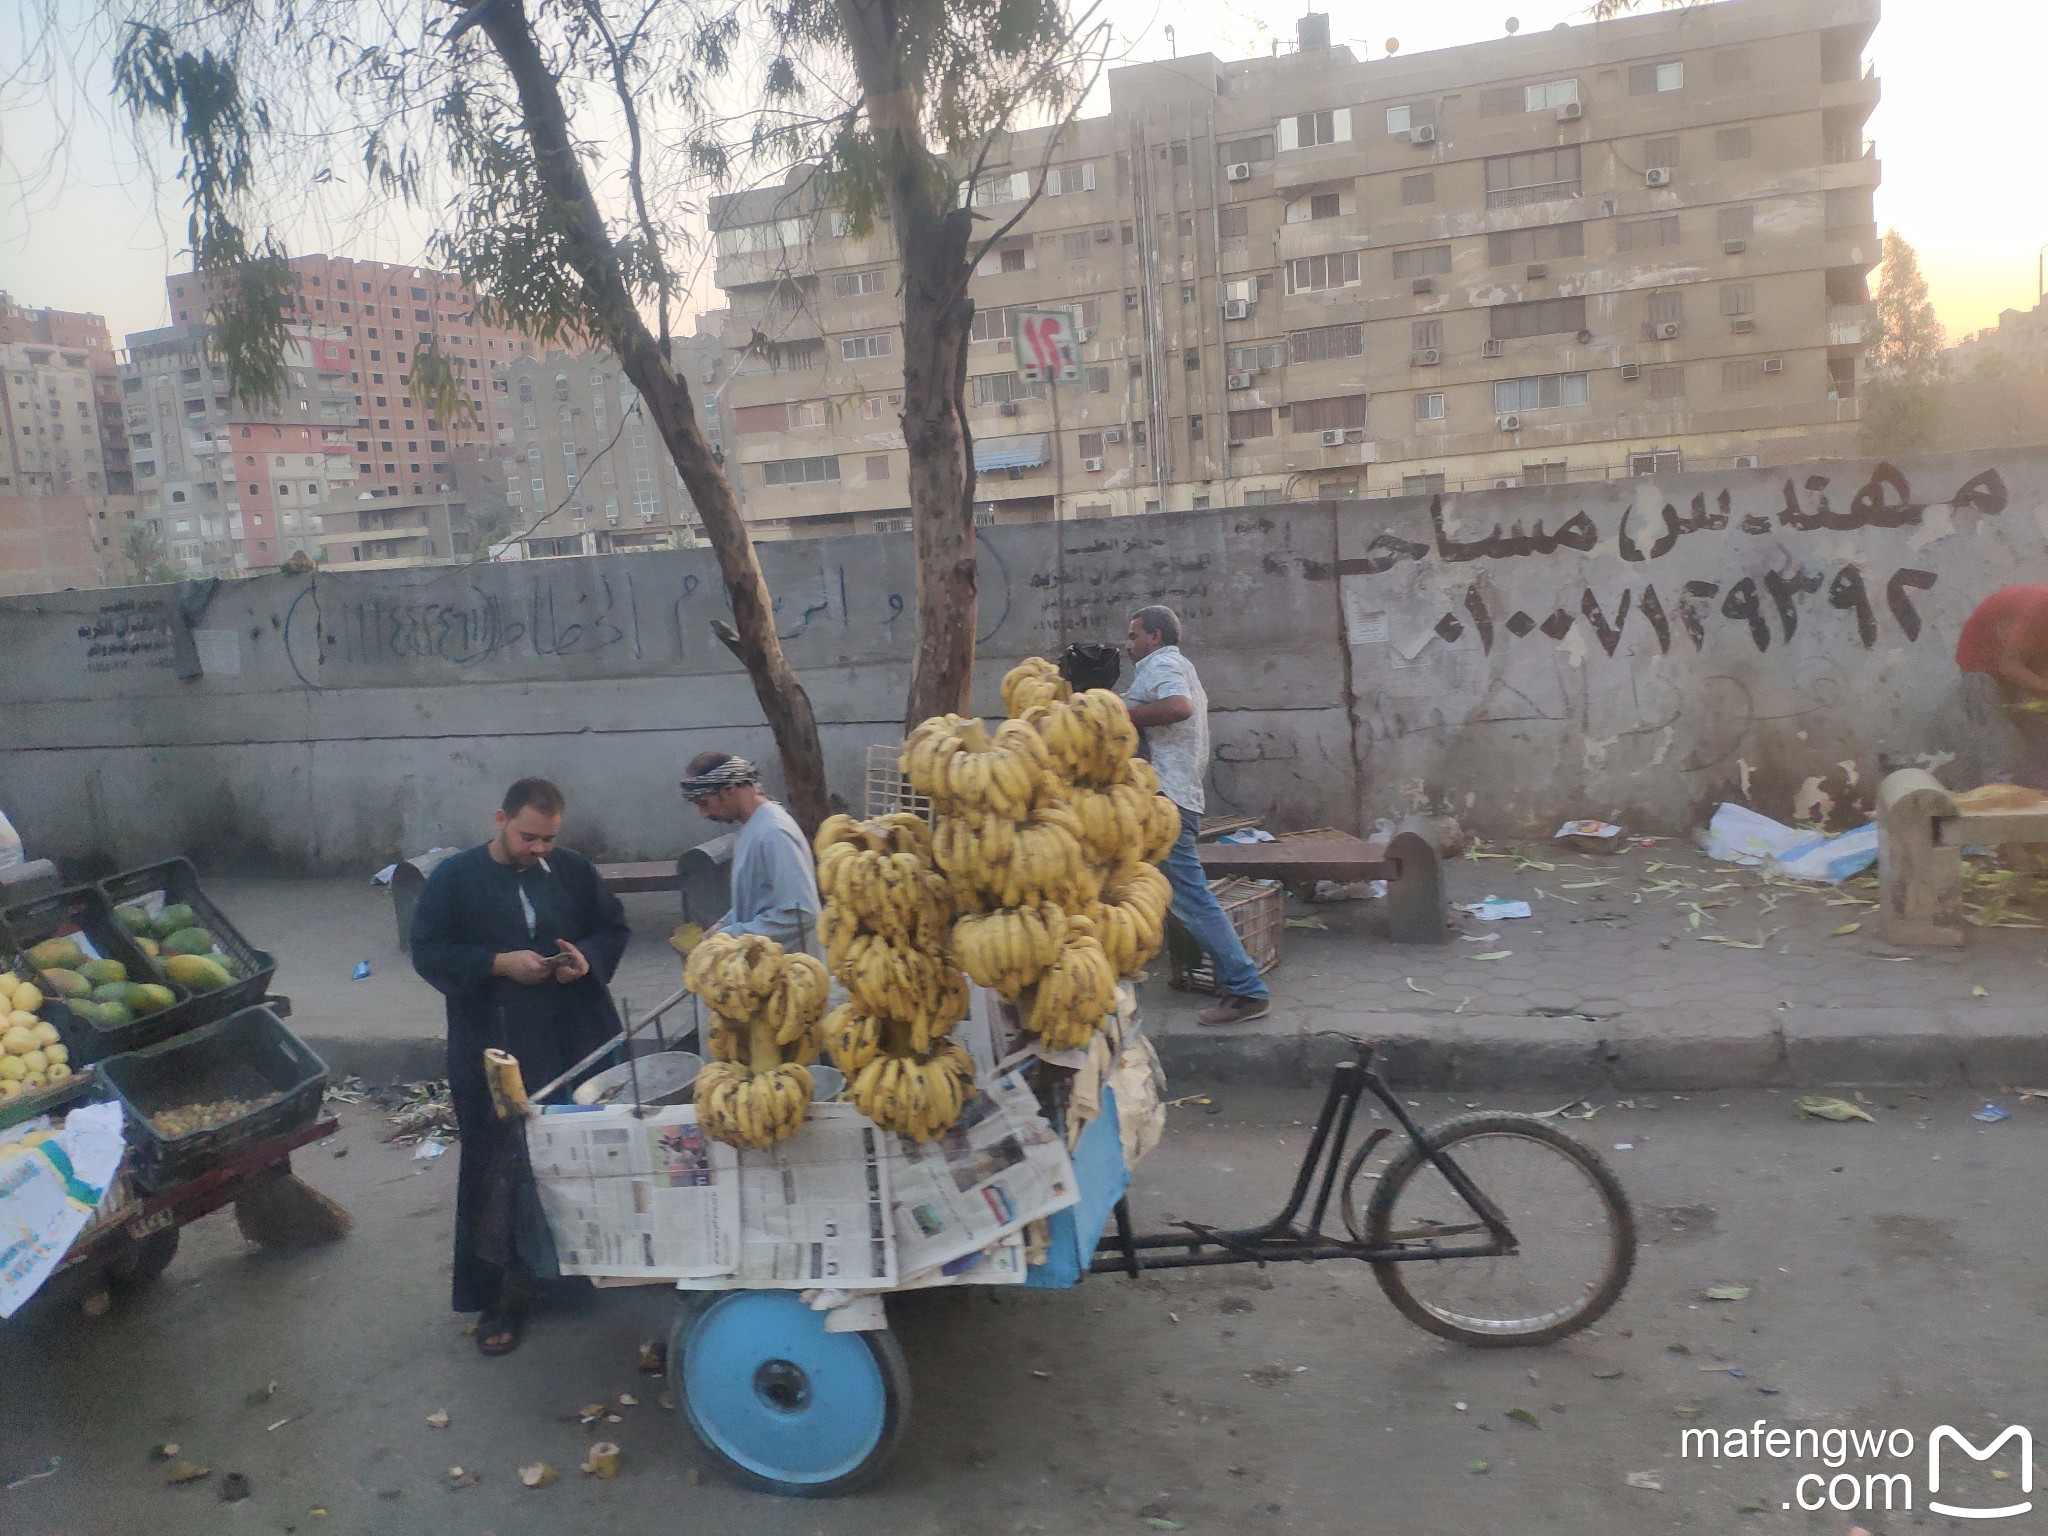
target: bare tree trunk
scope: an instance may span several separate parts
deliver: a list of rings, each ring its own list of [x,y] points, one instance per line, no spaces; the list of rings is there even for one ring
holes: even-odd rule
[[[599,338],[612,348],[649,409],[685,487],[697,508],[719,564],[734,623],[713,622],[714,631],[745,667],[777,744],[791,812],[808,833],[830,813],[817,724],[808,695],[786,660],[776,633],[770,593],[738,504],[704,437],[692,405],[689,388],[638,311],[572,143],[558,83],[542,59],[521,0],[500,0],[479,23],[515,81],[540,180],[562,217],[564,250],[598,316]]]
[[[953,206],[951,170],[925,145],[916,82],[902,60],[903,40],[937,24],[938,0],[914,0],[900,7],[886,0],[840,0],[841,25],[856,67],[871,131],[886,166],[889,203],[902,270],[904,406],[901,423],[908,452],[908,482],[917,552],[917,627],[911,680],[906,705],[906,729],[935,714],[971,712],[977,605],[972,436],[965,415],[966,368],[973,304],[968,295],[971,211]]]

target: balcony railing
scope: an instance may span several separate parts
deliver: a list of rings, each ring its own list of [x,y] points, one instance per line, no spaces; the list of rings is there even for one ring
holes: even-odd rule
[[[1526,206],[1538,203],[1576,199],[1582,195],[1582,180],[1575,178],[1570,180],[1501,189],[1490,189],[1486,194],[1488,210]]]
[[[1866,159],[1875,159],[1876,147],[1874,139],[1859,137],[1826,140],[1824,147],[1824,157],[1827,163],[1834,164],[1854,163]]]
[[[1826,316],[1830,345],[1862,345],[1866,339],[1870,306],[1863,304],[1836,304],[1828,306]]]

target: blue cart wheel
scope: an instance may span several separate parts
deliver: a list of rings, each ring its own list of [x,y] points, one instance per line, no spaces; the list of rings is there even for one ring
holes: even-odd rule
[[[785,1497],[829,1497],[853,1492],[879,1476],[902,1436],[911,1402],[908,1370],[899,1347],[889,1332],[827,1333],[824,1314],[811,1310],[793,1292],[736,1290],[677,1320],[669,1350],[671,1389],[698,1438],[734,1481]]]

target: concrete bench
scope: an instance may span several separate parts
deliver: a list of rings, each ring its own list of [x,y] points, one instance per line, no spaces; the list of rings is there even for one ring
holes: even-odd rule
[[[678,865],[673,861],[606,862],[596,865],[597,873],[610,890],[618,894],[679,889]]]
[[[1322,880],[1342,884],[1385,879],[1391,939],[1400,943],[1442,944],[1452,936],[1446,917],[1440,854],[1430,836],[1427,823],[1417,818],[1389,838],[1369,840],[1331,829],[1284,835],[1274,841],[1250,843],[1200,842],[1196,850],[1206,873],[1213,878],[1228,875],[1279,880],[1290,888],[1310,888]]]
[[[1958,808],[1954,796],[1926,771],[1906,768],[1889,774],[1880,786],[1877,811],[1879,832],[1880,934],[1891,942],[1908,946],[1955,947],[1964,944],[1967,934],[1963,897],[1962,851],[1965,847],[2048,843],[2048,804],[2019,810],[1975,810]]]

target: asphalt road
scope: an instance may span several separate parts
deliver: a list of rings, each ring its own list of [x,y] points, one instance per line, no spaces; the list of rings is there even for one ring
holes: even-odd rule
[[[2013,1118],[1988,1127],[1970,1119],[1982,1096],[1872,1094],[1875,1125],[1801,1119],[1790,1093],[1642,1098],[1569,1126],[1610,1159],[1634,1199],[1646,1240],[1631,1289],[1598,1330],[1546,1349],[1479,1352],[1437,1341],[1402,1320],[1364,1270],[1335,1264],[1196,1272],[1047,1293],[960,1291],[916,1297],[893,1312],[917,1388],[906,1452],[879,1489],[835,1504],[776,1501],[727,1486],[635,1365],[638,1343],[665,1333],[674,1299],[658,1291],[609,1292],[579,1315],[541,1319],[510,1360],[483,1361],[444,1302],[455,1158],[413,1162],[372,1114],[352,1110],[338,1141],[301,1158],[304,1173],[356,1213],[353,1237],[313,1253],[279,1257],[245,1250],[227,1216],[201,1223],[162,1282],[88,1321],[56,1297],[0,1328],[0,1486],[56,1466],[0,1493],[0,1531],[16,1536],[300,1531],[347,1536],[497,1536],[744,1529],[751,1533],[1262,1532],[1559,1533],[2048,1531],[2048,1485],[2031,1515],[1985,1522],[1928,1513],[1926,1440],[1944,1422],[1983,1444],[2011,1422],[2048,1434],[2048,1344],[2041,1275],[2048,1183],[2039,1177],[2048,1103],[2004,1097]],[[1167,1142],[1137,1172],[1139,1219],[1251,1220],[1279,1201],[1306,1133],[1312,1095],[1229,1090],[1175,1110]],[[1847,1461],[1683,1455],[1684,1430],[1752,1425],[1911,1433],[1911,1455]],[[1988,1463],[1950,1454],[1936,1498],[1981,1508],[2017,1502],[2024,1472],[2010,1445]],[[625,1448],[621,1477],[602,1484],[574,1472],[594,1432],[575,1422],[580,1404],[638,1395],[603,1432]],[[1870,1473],[1908,1473],[1912,1511],[1799,1510],[1829,1489],[1862,1502]],[[167,1439],[216,1479],[170,1488],[148,1452]],[[538,1459],[562,1468],[561,1483],[529,1492],[514,1474]],[[231,1468],[248,1476],[254,1496],[224,1507],[216,1478]],[[1476,1101],[1414,1094],[1432,1120]],[[476,1486],[448,1488],[454,1464],[482,1472]],[[1741,1300],[1707,1301],[1708,1287],[1748,1288]]]

